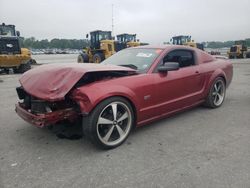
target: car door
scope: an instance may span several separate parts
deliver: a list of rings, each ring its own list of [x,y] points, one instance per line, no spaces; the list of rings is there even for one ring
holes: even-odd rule
[[[163,63],[174,62],[178,62],[180,67],[179,70],[171,71],[166,72],[168,73],[158,73],[160,72],[155,73],[155,83],[157,86],[157,91],[158,105],[162,114],[166,114],[175,111],[192,105],[196,103],[200,100],[202,90],[204,83],[204,78],[200,73],[199,66],[196,60],[195,52],[191,50],[181,49],[173,50],[166,54],[159,65]]]

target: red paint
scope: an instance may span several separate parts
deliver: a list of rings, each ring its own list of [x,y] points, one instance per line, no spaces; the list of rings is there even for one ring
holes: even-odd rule
[[[133,71],[127,68],[92,64],[75,64],[51,65],[43,66],[25,73],[20,80],[20,81],[26,92],[39,98],[50,101],[53,100],[63,100],[65,95],[69,93],[70,98],[74,100],[79,106],[82,114],[86,115],[92,111],[97,104],[109,97],[116,96],[121,96],[129,100],[134,107],[137,119],[137,126],[143,125],[152,121],[159,119],[200,104],[204,101],[214,79],[220,76],[224,78],[228,87],[232,79],[233,72],[232,65],[228,60],[218,59],[198,49],[181,46],[167,46],[162,47],[152,47],[163,51],[158,56],[146,74],[139,74],[91,83],[72,90],[71,90],[77,81],[87,72],[91,72],[107,70],[116,70]],[[176,71],[170,71],[166,74],[158,73],[154,72],[158,64],[166,54],[175,49],[190,49],[194,51],[197,65],[183,68]],[[27,121],[32,123],[30,120],[31,114],[22,113],[21,117]],[[58,92],[54,92],[52,88],[59,88]],[[144,46],[136,48],[153,48]],[[145,101],[145,96],[150,97]]]
[[[63,120],[67,119],[71,121],[72,123],[75,119],[76,120],[78,114],[72,109],[71,108],[60,110],[54,112],[43,114],[33,114],[24,109],[20,103],[18,104],[16,104],[16,110],[15,108],[16,113],[26,121],[36,126],[41,128],[46,126],[51,125]]]
[[[83,75],[89,72],[110,71],[129,71],[134,72],[134,70],[129,68],[119,66],[90,64],[69,63],[67,64],[57,64],[43,65],[33,69],[23,74],[23,75],[20,79],[20,83],[27,93],[38,98],[50,101],[56,101],[63,100],[65,96],[72,88]]]

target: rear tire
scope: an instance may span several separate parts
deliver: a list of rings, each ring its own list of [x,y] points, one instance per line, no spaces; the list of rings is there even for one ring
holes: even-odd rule
[[[219,78],[216,78],[212,85],[210,89],[207,97],[205,102],[205,106],[209,107],[210,108],[217,108],[221,106],[224,101],[226,92],[226,88],[224,79],[221,77],[217,77]]]
[[[17,68],[14,68],[13,71],[15,73],[23,73],[31,69],[31,67],[30,62],[26,62],[28,63],[22,64]]]
[[[93,59],[93,63],[98,63],[102,62],[105,58],[103,53],[96,53],[95,55],[94,53]]]
[[[98,104],[88,117],[83,118],[83,133],[93,144],[102,149],[111,149],[117,147],[123,143],[127,138],[132,129],[134,122],[135,118],[133,110],[129,102],[123,98],[119,97],[112,97],[105,100]]]
[[[89,63],[89,58],[87,54],[85,53],[81,54],[80,54],[77,59],[77,62],[80,63]]]

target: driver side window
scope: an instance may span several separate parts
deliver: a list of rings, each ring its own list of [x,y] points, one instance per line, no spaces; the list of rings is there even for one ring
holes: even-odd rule
[[[163,63],[171,62],[175,62],[179,63],[180,68],[185,67],[191,66],[195,65],[194,55],[192,51],[188,50],[176,50],[169,52],[163,59]]]

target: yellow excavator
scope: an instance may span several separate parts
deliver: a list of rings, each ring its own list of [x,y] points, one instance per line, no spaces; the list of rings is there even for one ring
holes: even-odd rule
[[[0,67],[1,71],[3,71],[9,74],[9,70],[12,69],[14,73],[23,73],[31,68],[31,64],[33,60],[31,58],[31,52],[26,48],[22,48],[21,49],[19,40],[20,32],[15,30],[15,26],[13,25],[5,25],[3,22],[0,26]]]
[[[126,44],[114,40],[111,34],[111,31],[107,31],[98,30],[90,32],[90,46],[84,49],[82,53],[78,55],[77,62],[80,63],[99,63],[105,59],[109,57],[115,53],[125,48],[126,48]],[[88,40],[89,35],[87,33],[86,37]]]
[[[178,45],[183,45],[192,47],[197,48],[203,50],[204,50],[204,46],[203,44],[194,42],[194,40],[192,40],[191,36],[181,35],[177,36],[171,37],[173,38],[169,41],[173,43],[171,44]]]

